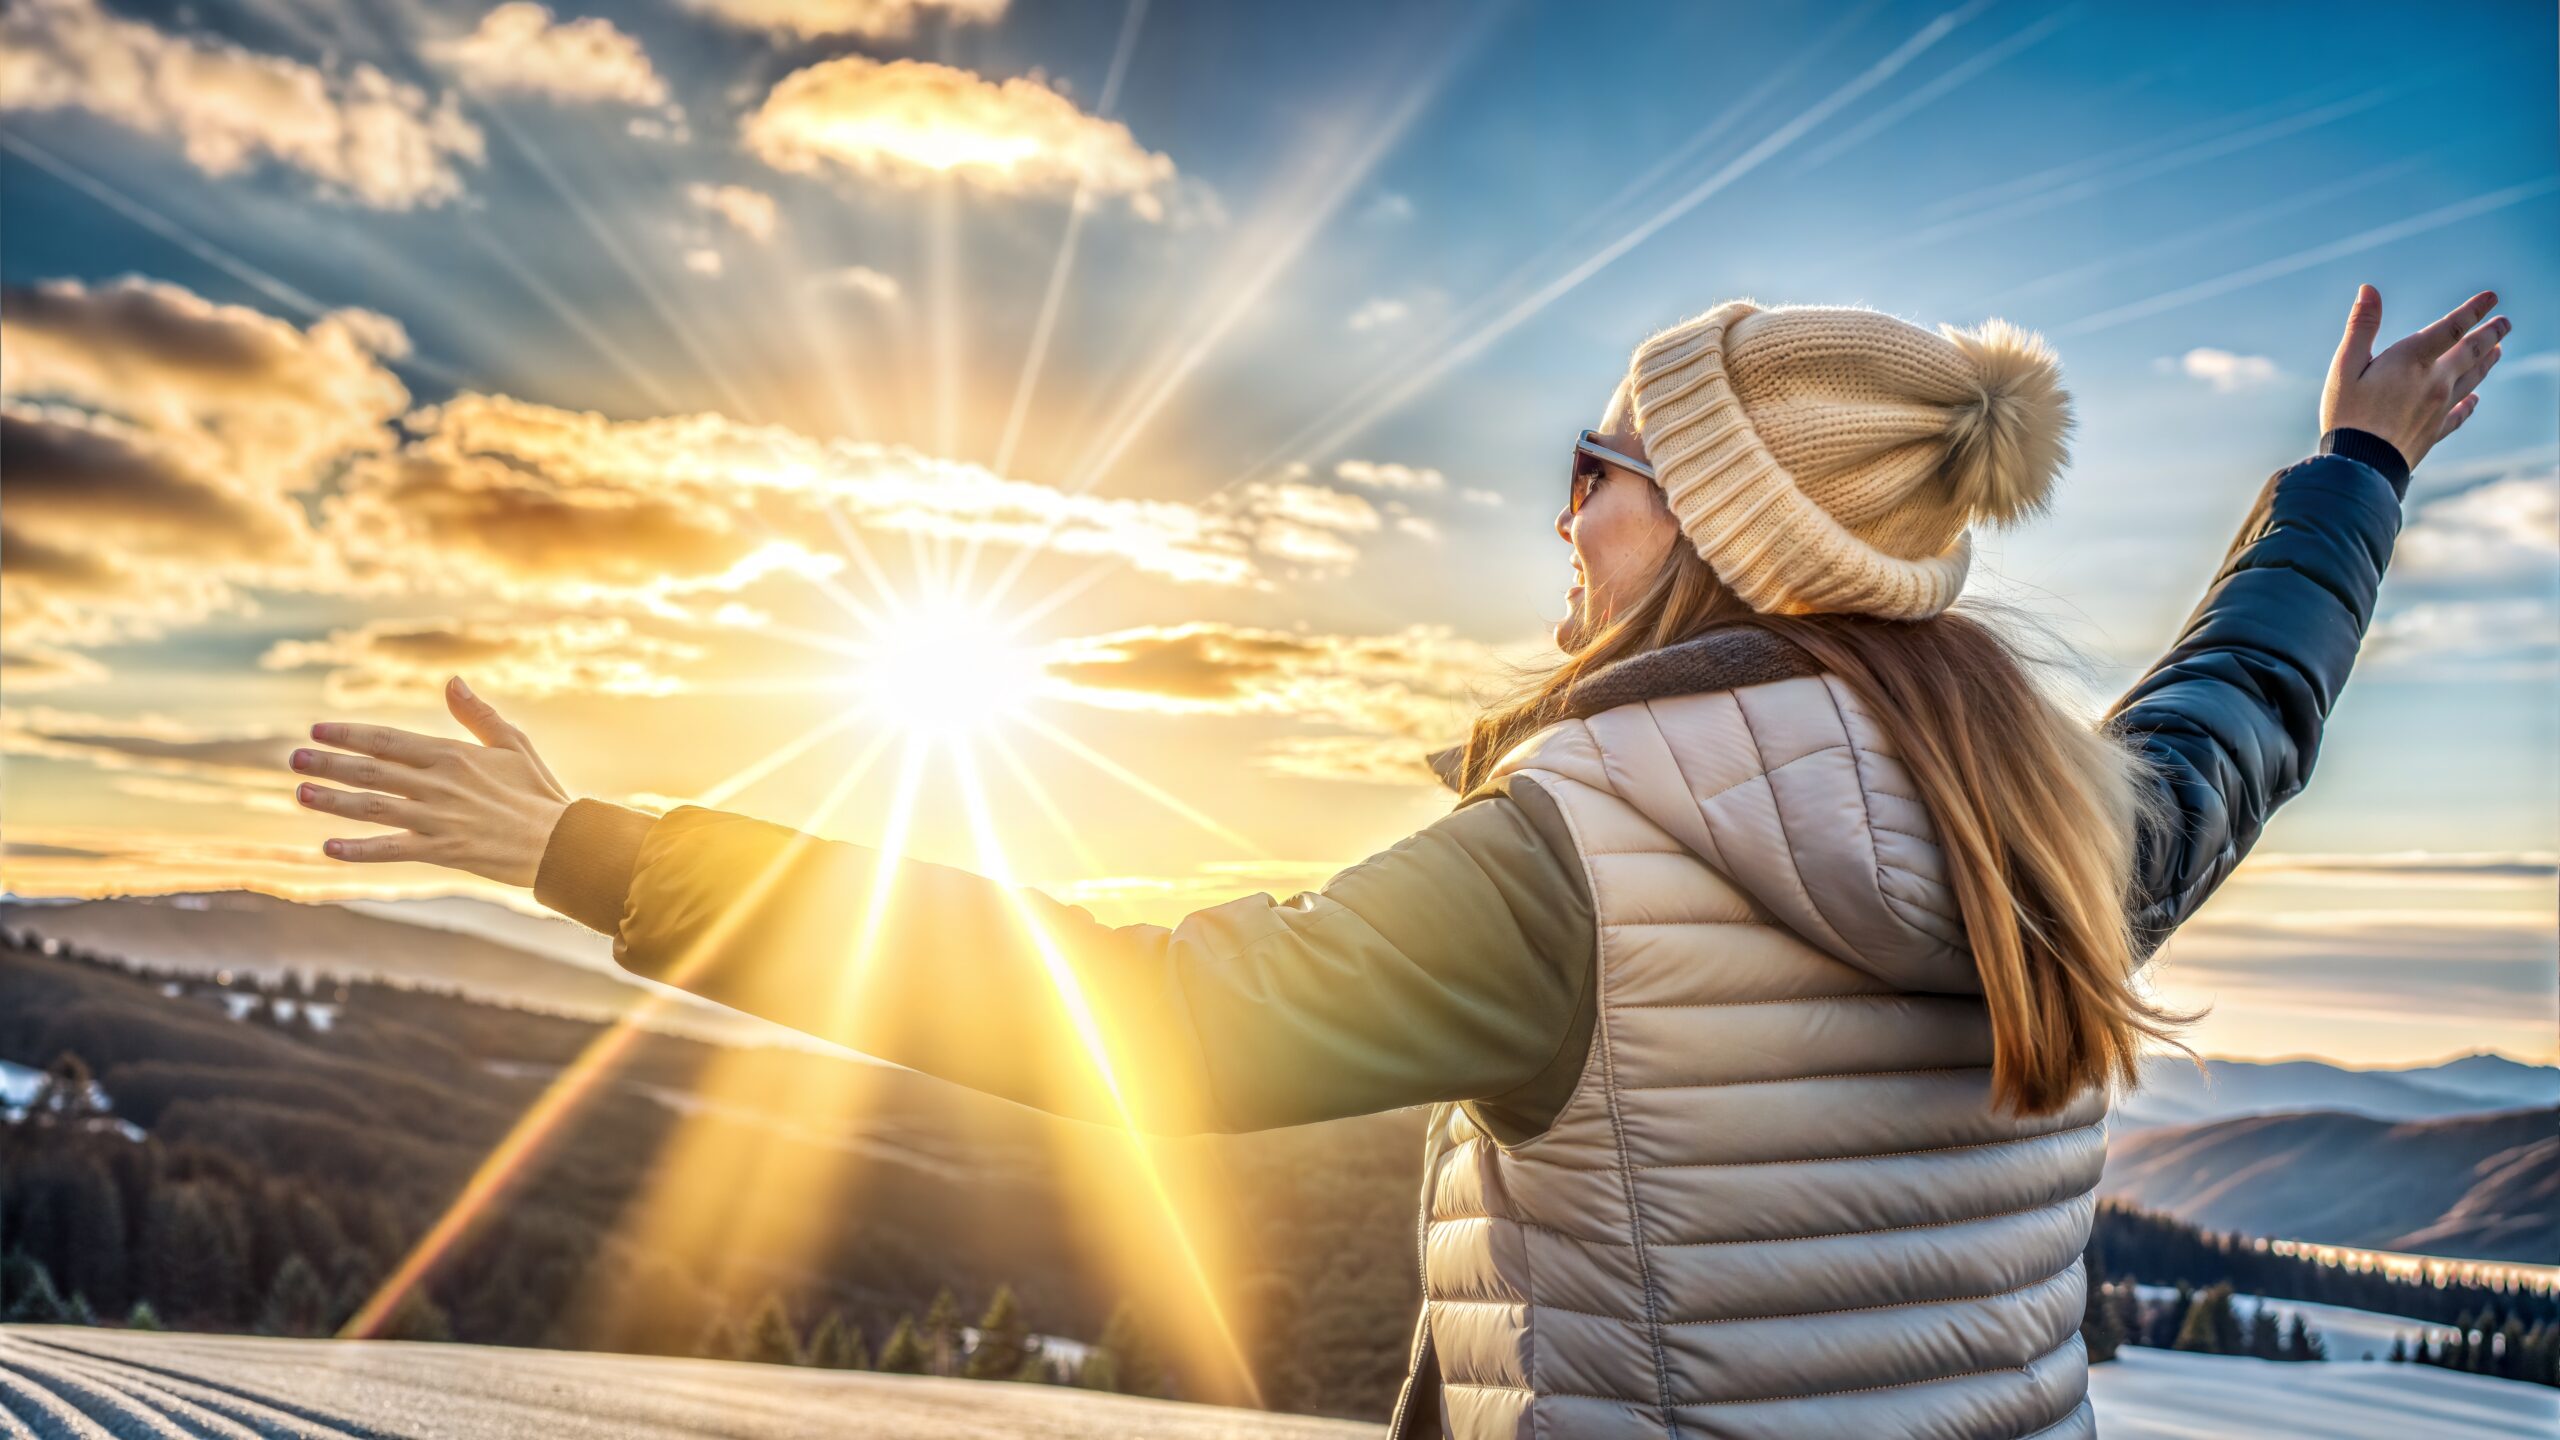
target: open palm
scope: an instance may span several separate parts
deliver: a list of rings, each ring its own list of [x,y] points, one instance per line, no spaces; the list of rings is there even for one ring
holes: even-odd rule
[[[309,809],[394,828],[394,833],[328,839],[323,853],[350,862],[418,861],[474,873],[506,884],[531,887],[551,831],[571,798],[524,734],[456,676],[444,688],[448,707],[478,744],[383,726],[326,721],[311,726],[311,738],[338,750],[296,749],[288,761],[296,772],[341,783],[347,790],[309,783],[298,786],[297,801]]]

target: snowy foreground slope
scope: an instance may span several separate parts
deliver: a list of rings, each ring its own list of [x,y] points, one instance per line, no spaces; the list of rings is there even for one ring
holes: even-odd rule
[[[217,1435],[275,1440],[517,1440],[690,1440],[1289,1440],[1377,1436],[1379,1427],[1025,1386],[723,1363],[445,1345],[348,1343],[134,1333],[57,1327],[0,1327],[0,1435],[48,1440],[146,1440]],[[2105,1440],[2258,1440],[2272,1436],[2357,1440],[2476,1437],[2542,1440],[2560,1431],[2560,1392],[2422,1367],[2378,1364],[2281,1365],[2251,1360],[2128,1350],[2124,1359],[2093,1371]]]

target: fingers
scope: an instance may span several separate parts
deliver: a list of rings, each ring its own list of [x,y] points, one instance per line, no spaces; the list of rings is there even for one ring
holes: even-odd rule
[[[290,758],[291,769],[318,778],[329,779],[357,789],[382,791],[414,798],[421,796],[424,771],[405,765],[396,765],[369,757],[311,749],[295,749]]]
[[[324,852],[340,860],[363,863],[376,863],[427,859],[417,836],[400,834],[350,838],[332,838],[323,843]]]
[[[347,791],[306,783],[296,787],[296,801],[308,808],[370,823],[414,830],[421,828],[424,817],[422,808],[407,800],[375,791]]]
[[[2462,341],[2442,363],[2453,368],[2451,395],[2456,400],[2470,393],[2494,365],[2502,353],[2501,341],[2511,328],[2511,323],[2504,317],[2497,317],[2481,325]]]
[[[2486,316],[2495,304],[2497,297],[2494,291],[2482,291],[2435,323],[2411,337],[2409,342],[2421,357],[2431,360],[2441,356]]]
[[[503,719],[493,705],[477,696],[458,674],[446,684],[445,694],[449,710],[483,745],[516,748],[522,738],[521,733]]]
[[[427,766],[452,747],[452,742],[391,727],[340,722],[321,722],[312,726],[311,735],[315,740],[389,761],[415,767]]]
[[[2359,285],[2357,297],[2352,306],[2339,353],[2339,362],[2353,374],[2359,374],[2372,359],[2372,345],[2379,331],[2382,312],[2381,298],[2374,286]]]
[[[2466,396],[2451,408],[2436,435],[2433,443],[2440,442],[2459,428],[2477,408],[2479,397],[2475,394]]]

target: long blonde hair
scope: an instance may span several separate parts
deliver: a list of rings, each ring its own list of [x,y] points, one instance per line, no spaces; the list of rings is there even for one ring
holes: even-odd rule
[[[2203,1014],[2165,1011],[2132,988],[2138,952],[2130,911],[2136,828],[2170,820],[2169,799],[2142,778],[2149,762],[2113,725],[2078,719],[2051,697],[2027,667],[2054,658],[2013,637],[2032,628],[2065,658],[2077,653],[2028,611],[1990,598],[1969,596],[1938,615],[1912,622],[1859,615],[1776,615],[1754,611],[1729,590],[1691,546],[1676,537],[1647,590],[1559,662],[1531,674],[1474,722],[1461,763],[1461,790],[1472,789],[1518,742],[1562,717],[1566,690],[1599,668],[1724,625],[1753,625],[1796,644],[1855,693],[1885,732],[1936,823],[1990,1015],[1993,1103],[2021,1116],[2051,1115],[2093,1084],[2135,1088],[2144,1036],[2191,1055],[2174,1032]]]

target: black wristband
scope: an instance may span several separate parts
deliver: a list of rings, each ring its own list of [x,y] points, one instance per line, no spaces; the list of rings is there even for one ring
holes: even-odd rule
[[[2327,432],[2320,438],[2317,454],[2334,454],[2366,464],[2383,474],[2392,484],[2396,496],[2404,499],[2410,479],[2410,467],[2396,446],[2371,432],[2351,427],[2336,427]]]

